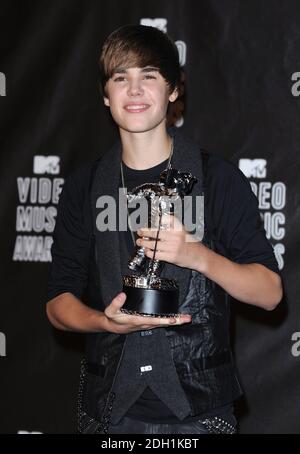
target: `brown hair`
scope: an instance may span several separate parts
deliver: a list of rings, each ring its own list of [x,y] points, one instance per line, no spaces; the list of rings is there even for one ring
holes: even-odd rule
[[[148,26],[138,25],[125,25],[111,33],[106,40],[103,45],[99,62],[101,75],[101,84],[104,95],[107,81],[112,77],[114,70],[118,67],[136,67],[143,68],[149,66],[157,68],[166,81],[169,86],[171,94],[179,86],[181,74],[177,47],[167,35],[156,28]]]

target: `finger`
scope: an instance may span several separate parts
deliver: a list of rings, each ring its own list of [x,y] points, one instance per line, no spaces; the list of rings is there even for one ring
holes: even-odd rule
[[[147,238],[156,239],[157,235],[158,229],[152,228],[153,229],[148,228],[150,229],[139,229],[137,232],[138,235],[142,237]],[[158,239],[163,241],[164,240],[168,238],[169,234],[168,232],[161,230],[160,229]]]
[[[176,324],[180,324],[189,323],[192,321],[192,318],[190,314],[177,314],[179,315],[175,317],[176,319]]]
[[[164,318],[162,317],[158,319],[159,323],[159,325],[168,325],[173,324],[173,322],[174,318]]]
[[[161,228],[159,232],[159,237],[160,239],[164,239],[168,237],[170,231],[174,230],[176,231],[180,231],[184,230],[184,226],[183,225],[176,216],[171,216],[171,219],[169,219],[170,214],[166,216],[168,216],[167,220],[162,219]],[[157,228],[144,228],[137,230],[137,234],[140,236],[144,237],[148,237],[154,239],[156,238],[158,230]]]
[[[160,251],[161,250],[156,250],[155,254],[155,258],[156,260],[167,261],[166,258],[166,252]],[[153,259],[154,255],[154,251],[151,251],[153,250],[147,248],[146,250],[145,248],[145,254],[148,258]]]
[[[143,239],[147,239],[148,238],[152,240],[156,240],[157,234],[157,229],[141,229],[137,231],[137,234],[143,238]],[[169,233],[166,231],[160,230],[159,232],[158,239],[161,241],[165,241],[168,239]]]
[[[141,315],[134,315],[136,316],[131,316],[131,321],[134,325],[138,326],[142,329],[146,329],[145,330],[158,327],[164,325],[168,326],[174,318],[172,316],[171,318],[165,317],[157,317]]]
[[[158,230],[156,229],[139,229],[137,232],[137,233],[139,236],[148,238],[152,239],[156,239]],[[160,234],[159,237],[160,239]]]
[[[149,320],[147,324],[145,326],[147,327],[144,329],[149,329],[161,326],[168,326],[170,325],[173,318],[163,317],[149,317]],[[145,321],[144,322],[145,324]]]
[[[124,304],[126,300],[126,294],[123,292],[121,292],[113,299],[111,303],[108,307],[110,313],[112,312],[114,313],[119,311]]]
[[[138,246],[154,250],[156,243],[156,241],[150,240],[140,239],[136,242]],[[157,243],[157,250],[162,251],[164,251],[166,246],[166,244],[164,244],[159,240]]]
[[[189,323],[191,320],[191,316],[187,314],[179,314],[175,316],[168,318],[163,318],[163,317],[159,319],[160,321],[160,325],[181,325],[185,323]]]

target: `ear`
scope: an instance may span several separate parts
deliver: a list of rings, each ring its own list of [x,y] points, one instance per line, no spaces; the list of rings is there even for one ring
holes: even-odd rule
[[[170,93],[169,100],[170,102],[174,102],[177,98],[179,93],[178,94],[178,90],[177,86],[171,94]]]
[[[105,106],[109,106],[108,107],[110,106],[109,98],[105,96],[103,98]]]

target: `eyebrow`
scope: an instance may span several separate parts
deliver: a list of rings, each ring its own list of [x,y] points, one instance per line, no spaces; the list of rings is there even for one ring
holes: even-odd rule
[[[147,68],[144,68],[140,71],[144,73],[147,72],[159,72],[159,69],[156,67],[145,67]]]
[[[159,72],[159,69],[156,67],[144,67],[146,68],[142,68],[140,72],[143,73],[155,72]],[[112,73],[112,75],[118,74],[122,74],[127,73],[128,68],[120,67],[119,68],[115,68]]]

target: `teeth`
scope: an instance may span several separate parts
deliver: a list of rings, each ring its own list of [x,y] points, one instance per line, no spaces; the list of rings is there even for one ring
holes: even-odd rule
[[[131,110],[137,110],[142,109],[148,107],[145,105],[133,105],[129,106],[126,106],[126,109]]]

